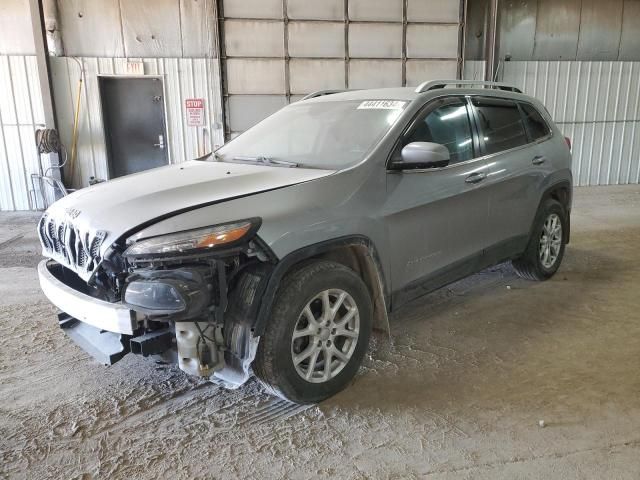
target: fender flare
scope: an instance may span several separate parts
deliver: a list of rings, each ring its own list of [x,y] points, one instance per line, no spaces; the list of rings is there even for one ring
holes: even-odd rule
[[[366,247],[374,264],[382,291],[386,310],[389,311],[390,294],[378,252],[372,240],[364,235],[349,235],[306,246],[292,252],[281,259],[273,268],[261,296],[256,317],[253,326],[253,336],[262,336],[270,318],[270,314],[277,291],[284,276],[296,265],[304,261],[342,247],[357,246]]]
[[[573,198],[573,188],[571,183],[568,179],[564,179],[559,181],[555,182],[547,187],[544,191],[539,200],[538,209],[539,209],[545,199],[551,198],[551,193],[559,188],[566,188],[569,194],[565,207],[566,207],[567,221],[567,228],[565,234],[566,239],[565,240],[566,244],[568,244],[570,240],[570,217],[571,209]],[[531,231],[533,228],[533,224],[529,234],[529,239],[531,236]]]

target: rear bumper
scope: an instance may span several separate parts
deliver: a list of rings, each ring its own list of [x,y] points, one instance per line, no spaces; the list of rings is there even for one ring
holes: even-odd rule
[[[76,290],[65,284],[54,275],[51,270],[60,267],[56,262],[49,260],[42,260],[38,266],[38,274],[41,288],[48,299],[53,304],[69,316],[98,329],[121,334],[133,335],[137,327],[136,313],[123,305],[112,303],[97,299]]]

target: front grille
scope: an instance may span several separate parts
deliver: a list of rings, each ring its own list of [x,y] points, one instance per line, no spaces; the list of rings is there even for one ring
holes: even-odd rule
[[[104,231],[84,232],[68,221],[59,221],[45,214],[40,221],[38,228],[40,240],[47,255],[71,269],[84,279],[88,280],[98,267],[101,261],[100,254],[100,248],[106,235]]]

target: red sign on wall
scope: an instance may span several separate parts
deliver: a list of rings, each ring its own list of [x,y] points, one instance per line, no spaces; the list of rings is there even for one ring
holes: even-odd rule
[[[204,99],[186,99],[185,102],[187,122],[187,125],[192,126],[205,126],[204,115]]]

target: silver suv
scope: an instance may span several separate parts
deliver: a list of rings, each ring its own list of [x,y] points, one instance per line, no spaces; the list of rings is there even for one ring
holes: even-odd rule
[[[342,390],[355,375],[367,348],[372,327],[386,325],[388,312],[417,297],[494,264],[511,260],[518,274],[533,280],[545,280],[557,272],[568,240],[572,192],[571,156],[567,141],[553,123],[543,104],[504,84],[452,80],[426,82],[419,87],[316,93],[279,111],[205,158],[156,169],[83,189],[56,202],[37,225],[45,257],[38,267],[42,290],[61,311],[59,325],[73,339],[104,364],[112,364],[129,352],[177,363],[183,371],[235,388],[253,374],[272,392],[293,402],[317,402]]]

